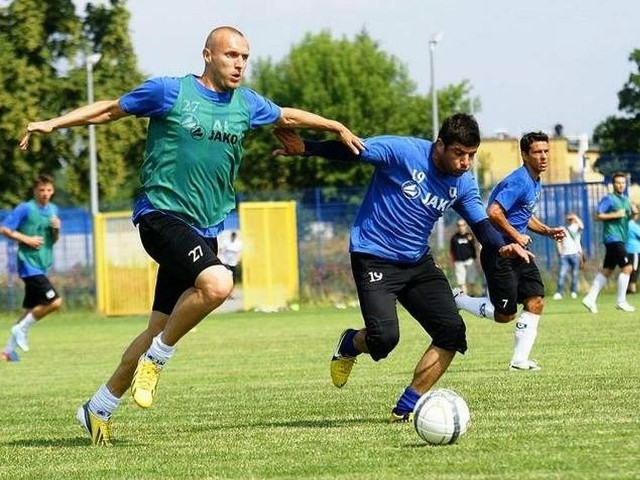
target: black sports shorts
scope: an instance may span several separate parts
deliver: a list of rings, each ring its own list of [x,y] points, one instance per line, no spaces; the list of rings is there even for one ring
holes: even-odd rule
[[[33,276],[22,278],[25,285],[25,294],[23,302],[23,308],[27,309],[31,309],[39,305],[48,305],[60,296],[53,286],[48,278],[44,275],[36,275]]]
[[[495,251],[484,247],[481,251],[481,263],[487,282],[489,297],[496,310],[505,315],[513,315],[517,312],[518,304],[531,297],[544,297],[544,287],[538,267],[532,259],[529,264],[519,258],[503,258]]]
[[[367,331],[366,342],[373,360],[384,358],[372,351],[372,338],[390,336],[399,338],[399,331],[396,300],[413,316],[432,339],[434,346],[447,350],[463,353],[467,350],[466,327],[455,304],[450,286],[443,272],[435,263],[431,255],[427,254],[417,262],[409,264],[399,263],[368,254],[353,252],[351,256],[352,271],[358,293],[361,311]]]
[[[160,212],[153,212],[144,215],[140,219],[138,228],[141,241],[146,251],[159,265],[154,296],[153,310],[169,315],[172,311],[178,299],[185,290],[194,286],[196,278],[205,269],[213,265],[223,265],[217,256],[217,239],[202,237],[184,221],[171,215]]]
[[[614,270],[616,266],[622,268],[631,263],[631,260],[626,251],[624,242],[612,242],[605,244],[605,256],[603,262],[603,268]]]

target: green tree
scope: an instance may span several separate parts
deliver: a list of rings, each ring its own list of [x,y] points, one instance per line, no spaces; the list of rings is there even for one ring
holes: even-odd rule
[[[61,167],[60,158],[70,151],[67,145],[54,136],[36,139],[32,150],[25,153],[18,151],[17,143],[29,119],[58,115],[61,109],[67,92],[66,85],[58,80],[64,74],[68,60],[75,55],[81,32],[81,25],[75,15],[75,9],[72,0],[52,0],[45,2],[36,0],[16,0],[0,8],[0,139],[0,153],[2,164],[0,171],[0,208],[10,208],[30,194],[33,180],[38,171],[54,172]]]
[[[268,59],[259,59],[252,67],[251,86],[280,105],[300,108],[339,120],[362,137],[388,133],[420,136],[431,139],[431,98],[417,94],[415,83],[410,80],[406,67],[394,57],[382,51],[377,43],[364,31],[351,40],[345,38],[335,39],[327,31],[317,34],[307,34],[300,44],[296,45],[282,61],[275,63]],[[366,164],[342,164],[315,158],[298,161],[272,157],[271,152],[276,144],[268,129],[259,129],[250,135],[238,184],[239,192],[318,186],[354,186],[366,184],[372,169]],[[443,117],[455,111],[467,111],[472,103],[478,108],[478,101],[469,97],[470,86],[466,81],[461,84],[447,87],[438,92],[440,112]],[[306,135],[316,138],[334,138],[307,131]]]
[[[143,76],[138,70],[136,57],[128,31],[130,16],[124,0],[110,0],[109,5],[87,5],[83,26],[87,54],[97,52],[102,56],[94,68],[94,84],[95,100],[116,98],[143,81]],[[98,182],[101,210],[129,208],[138,183],[138,171],[143,155],[147,120],[128,117],[116,122],[98,126],[96,130],[96,139],[98,163]],[[79,146],[76,151],[74,161],[68,165],[67,174],[69,189],[75,199],[84,203],[88,203],[89,191],[86,187],[89,183],[88,129],[84,128],[70,129],[73,144]],[[73,70],[70,75],[74,82],[82,85],[81,94],[67,107],[87,104],[85,59],[81,58],[81,65]]]
[[[631,173],[633,183],[640,183],[640,49],[636,49],[629,55],[629,61],[634,63],[632,72],[618,95],[619,103],[618,107],[622,115],[609,117],[597,126],[594,132],[594,140],[600,145],[601,155],[594,166],[599,171],[607,176],[616,171],[625,171]]]
[[[137,69],[135,56],[128,32],[129,16],[125,0],[111,0],[98,6],[87,4],[84,17],[78,17],[72,0],[14,0],[0,10],[0,139],[0,151],[3,167],[0,171],[0,208],[10,208],[30,193],[32,181],[37,172],[45,170],[56,174],[59,198],[75,204],[88,204],[89,190],[88,130],[84,128],[67,129],[51,135],[33,137],[29,151],[19,152],[17,143],[28,121],[54,117],[87,103],[85,58],[88,53],[99,52],[102,57],[94,71],[95,99],[116,98],[130,87],[136,86],[144,79]],[[138,167],[142,155],[145,121],[130,118],[96,128],[98,159],[98,178],[101,200],[108,205],[128,206],[135,187]]]

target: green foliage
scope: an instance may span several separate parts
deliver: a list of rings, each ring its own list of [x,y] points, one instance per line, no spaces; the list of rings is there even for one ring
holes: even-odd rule
[[[420,479],[529,480],[640,479],[640,423],[638,417],[637,334],[637,315],[616,313],[614,294],[599,297],[601,314],[591,315],[577,301],[563,300],[547,304],[534,351],[544,370],[533,373],[507,371],[514,327],[466,316],[469,353],[457,356],[437,386],[457,390],[469,404],[473,427],[453,446],[431,447],[420,440],[411,424],[387,424],[390,409],[411,378],[416,363],[430,341],[415,321],[400,308],[401,341],[390,357],[377,363],[361,355],[346,386],[338,391],[329,380],[329,358],[342,329],[362,325],[358,309],[311,309],[303,305],[300,312],[214,314],[181,340],[175,355],[163,372],[154,406],[146,411],[135,407],[127,391],[113,421],[114,448],[94,448],[74,418],[75,409],[89,398],[118,364],[123,348],[147,325],[146,317],[102,318],[88,311],[62,311],[38,323],[30,332],[31,349],[18,363],[0,363],[1,410],[0,475],[3,479],[324,479]],[[0,316],[0,331],[8,333],[13,317]]]
[[[620,116],[610,116],[596,127],[594,134],[594,139],[600,146],[602,154],[595,165],[596,169],[605,175],[609,175],[616,171],[623,171],[630,172],[634,183],[640,183],[640,49],[636,49],[629,55],[629,61],[633,63],[633,70],[621,91],[618,93]]]
[[[254,63],[250,86],[282,106],[299,108],[338,120],[362,137],[384,134],[414,135],[431,138],[431,99],[416,93],[416,85],[409,78],[406,67],[395,58],[380,50],[379,45],[363,30],[352,40],[345,38],[335,39],[327,31],[317,34],[307,34],[301,43],[294,46],[286,57],[278,63],[262,59]],[[320,185],[327,186],[355,186],[367,183],[371,173],[370,166],[363,164],[342,164],[317,158],[300,160],[273,158],[271,152],[277,144],[267,128],[253,133],[247,145],[245,158],[238,186],[240,192],[258,189],[304,188]],[[473,100],[469,98],[470,86],[466,81],[458,85],[447,87],[437,93],[442,117],[457,111],[466,111]],[[310,138],[334,138],[321,133],[304,132]]]
[[[116,98],[125,91],[124,85],[133,87],[143,79],[137,70],[136,59],[128,32],[129,15],[124,1],[115,0],[95,6],[88,3],[85,17],[77,17],[73,0],[14,0],[0,10],[0,125],[0,151],[3,167],[0,171],[0,208],[9,208],[29,196],[33,178],[40,170],[56,173],[58,195],[76,204],[88,202],[89,165],[87,149],[88,132],[86,128],[69,129],[46,136],[33,136],[30,151],[20,152],[16,145],[28,121],[52,118],[86,103],[86,74],[84,57],[87,52],[100,52],[103,59],[95,66],[94,79],[96,98]],[[145,123],[135,119],[125,120],[97,129],[97,148],[99,155],[99,184],[101,197],[106,202],[123,197],[131,197],[133,183],[142,154]]]

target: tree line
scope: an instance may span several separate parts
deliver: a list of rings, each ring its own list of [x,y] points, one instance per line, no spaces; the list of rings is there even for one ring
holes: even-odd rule
[[[37,172],[47,171],[56,175],[58,204],[65,205],[89,205],[89,181],[88,134],[87,128],[72,128],[47,136],[37,136],[32,139],[32,147],[26,154],[16,148],[27,121],[53,117],[87,103],[86,64],[89,55],[99,52],[101,59],[93,68],[95,99],[117,98],[143,81],[148,76],[139,70],[129,31],[130,16],[126,0],[110,0],[96,5],[88,3],[81,14],[77,13],[72,0],[13,0],[0,8],[0,150],[2,165],[0,172],[0,209],[10,208],[30,194],[32,180]],[[302,108],[341,121],[362,136],[390,133],[432,138],[431,97],[419,93],[404,64],[385,51],[364,29],[351,38],[336,38],[328,31],[306,35],[282,60],[258,59],[253,62],[247,85],[281,105]],[[259,128],[249,135],[245,144],[245,155],[236,186],[238,192],[294,190],[316,186],[351,187],[367,184],[371,167],[364,164],[344,164],[315,158],[295,159],[274,158],[271,153],[276,143],[268,128]],[[136,192],[138,171],[144,150],[146,119],[127,118],[96,128],[99,194],[102,210],[128,208]],[[621,147],[633,149],[623,151],[639,153],[640,75],[634,73],[620,95],[622,111],[636,117],[609,117],[595,132],[605,151],[619,156]],[[436,92],[441,119],[457,111],[479,112],[480,100],[471,95],[471,83],[465,80],[457,84],[444,86]],[[630,58],[640,66],[640,51],[635,51]],[[633,140],[626,143],[620,142],[621,135]],[[314,138],[323,138],[312,132],[304,132]]]

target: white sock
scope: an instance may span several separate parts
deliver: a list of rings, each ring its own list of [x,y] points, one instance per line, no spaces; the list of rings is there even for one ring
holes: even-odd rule
[[[37,320],[30,311],[23,318],[19,321],[18,326],[25,332],[33,325],[37,322]]]
[[[617,284],[617,302],[618,304],[622,303],[626,303],[626,293],[627,289],[630,279],[630,274],[620,273],[618,277]]]
[[[519,364],[527,362],[535,341],[537,334],[537,327],[541,316],[524,310],[516,320],[514,336],[514,349],[511,361],[512,364]]]
[[[589,291],[587,295],[591,300],[595,302],[600,291],[605,286],[607,282],[607,278],[600,272],[598,272]]]
[[[494,307],[487,297],[473,297],[465,294],[461,294],[454,298],[458,309],[462,309],[480,318],[487,318],[494,321]]]
[[[13,334],[10,334],[7,342],[4,350],[8,352],[15,351],[17,347],[17,343],[16,342]]]
[[[146,357],[155,362],[158,366],[162,367],[173,355],[175,351],[175,346],[169,346],[162,342],[161,338],[162,332],[153,338],[152,343],[150,347],[146,353]]]
[[[103,384],[89,401],[89,410],[103,420],[108,420],[113,413],[119,406],[121,399],[115,396],[110,392],[105,384]]]

